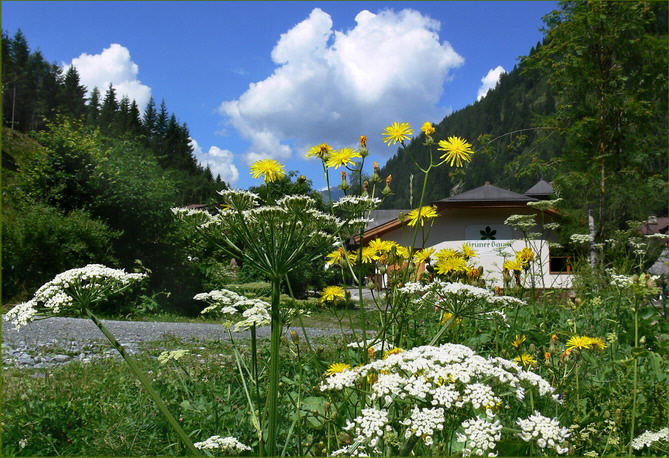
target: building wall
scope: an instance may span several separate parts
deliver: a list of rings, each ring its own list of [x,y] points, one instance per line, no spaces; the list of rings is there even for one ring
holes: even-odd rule
[[[466,209],[449,209],[443,212],[435,219],[431,228],[419,229],[416,238],[415,247],[433,247],[437,249],[447,248],[458,249],[466,242],[478,252],[478,257],[473,261],[476,266],[483,266],[487,286],[503,286],[502,267],[505,260],[511,258],[524,247],[523,234],[503,224],[511,214],[530,214],[535,212],[528,208],[468,208]],[[549,269],[549,240],[555,240],[554,234],[548,232],[544,239],[530,240],[529,245],[537,256],[537,261],[534,265],[532,271],[524,275],[526,286],[531,286],[533,281],[538,288],[571,288],[572,274],[550,274]],[[403,225],[380,236],[381,240],[392,240],[404,246],[410,246],[414,238],[414,228]],[[550,222],[551,218],[547,214],[545,222]],[[537,214],[537,222],[542,217]]]

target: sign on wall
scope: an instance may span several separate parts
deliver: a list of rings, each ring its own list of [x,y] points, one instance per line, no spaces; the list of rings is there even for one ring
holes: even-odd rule
[[[483,224],[470,225],[465,228],[465,239],[469,241],[494,241],[505,240],[507,241],[512,239],[512,230],[508,226],[501,224],[491,224],[481,223]]]

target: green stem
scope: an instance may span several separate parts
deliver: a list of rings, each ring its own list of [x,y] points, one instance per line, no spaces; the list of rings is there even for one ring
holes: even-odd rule
[[[85,312],[106,337],[114,348],[118,351],[134,374],[154,401],[165,418],[179,436],[185,446],[191,455],[201,456],[202,454],[193,444],[189,437],[169,411],[167,407],[157,392],[153,387],[145,375],[140,371],[135,362],[126,351],[124,348],[93,313],[87,307],[83,307]]]
[[[638,356],[635,356],[634,362],[633,381],[633,400],[631,420],[630,433],[630,440],[628,452],[628,456],[632,456],[632,445],[634,437],[635,429],[635,420],[637,404],[637,396],[638,374]],[[634,324],[635,332],[634,344],[634,348],[637,349],[639,340],[638,337],[638,319],[639,309],[638,304],[635,306],[634,315],[635,320]]]
[[[279,308],[280,304],[280,285],[281,281],[280,277],[273,277],[272,282],[271,325],[271,353],[268,396],[267,406],[269,423],[268,428],[267,451],[269,456],[277,456],[277,419],[278,407],[277,403],[278,395],[279,371],[279,354],[281,330],[281,321]]]

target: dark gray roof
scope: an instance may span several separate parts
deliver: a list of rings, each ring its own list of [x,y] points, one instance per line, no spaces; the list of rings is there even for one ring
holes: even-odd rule
[[[386,210],[375,210],[370,212],[369,218],[374,220],[367,224],[366,230],[373,228],[390,221],[398,218],[400,213],[406,214],[411,210],[393,209]]]
[[[439,200],[438,202],[455,203],[478,202],[524,202],[535,201],[538,199],[497,187],[487,182],[483,186],[461,193],[457,195]]]
[[[554,191],[553,186],[548,182],[542,179],[541,178],[538,182],[525,192],[526,195],[533,196],[549,196],[553,195]]]

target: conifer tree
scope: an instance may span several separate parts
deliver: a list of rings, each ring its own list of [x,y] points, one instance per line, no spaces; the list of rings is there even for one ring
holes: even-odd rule
[[[104,132],[111,132],[113,129],[114,123],[118,109],[118,103],[116,99],[116,92],[111,83],[110,83],[106,92],[104,98],[100,112],[100,126]]]
[[[87,122],[92,125],[98,125],[99,118],[100,114],[100,92],[98,88],[94,87],[90,95],[87,107]]]
[[[83,117],[86,111],[85,101],[86,87],[80,84],[79,74],[74,66],[70,66],[65,75],[62,94],[63,108],[63,113],[72,117],[79,119]]]

